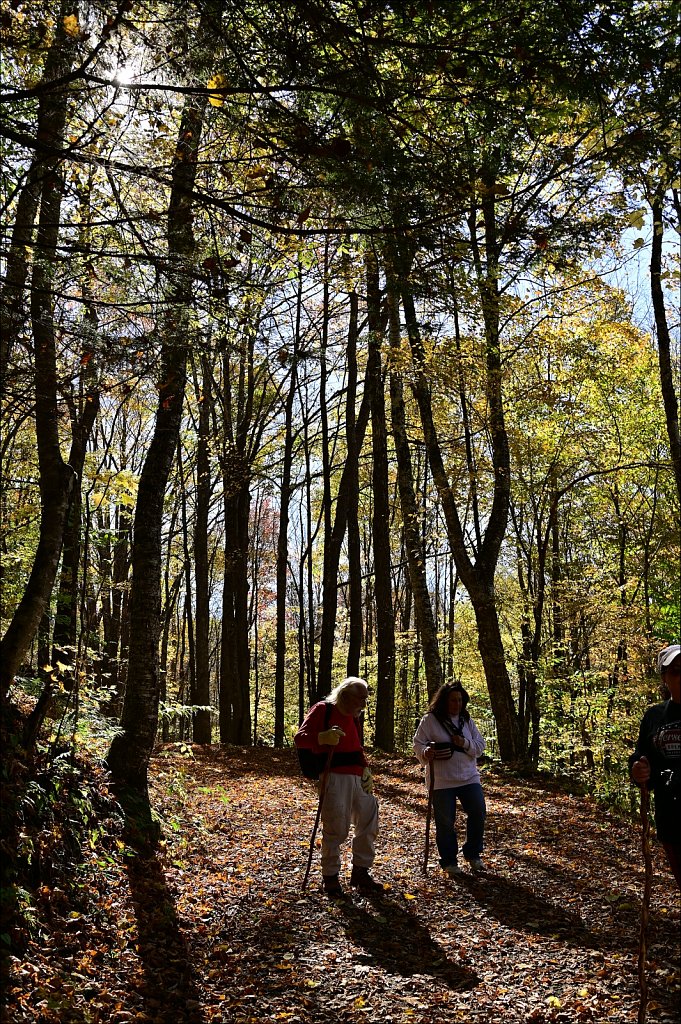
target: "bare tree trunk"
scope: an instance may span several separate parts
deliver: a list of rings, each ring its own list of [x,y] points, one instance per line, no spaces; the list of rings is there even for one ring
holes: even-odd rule
[[[663,196],[658,193],[652,199],[653,227],[650,270],[651,294],[657,335],[660,378],[671,457],[679,500],[681,503],[681,441],[679,431],[679,400],[675,390],[671,358],[671,340],[667,321],[661,277],[662,267],[663,225]]]
[[[279,526],[276,569],[276,655],[275,678],[275,717],[274,746],[281,747],[284,743],[287,616],[288,538],[293,446],[293,408],[296,386],[302,302],[302,273],[299,271],[295,337],[288,393],[285,408],[284,435],[284,452],[280,493]]]
[[[223,583],[223,593],[219,715],[221,743],[249,744],[251,740],[251,723],[249,679],[250,657],[248,641],[248,524],[250,503],[247,470],[240,458],[232,451],[233,457],[225,474],[224,518],[225,522],[225,563]]]
[[[372,434],[372,465],[373,513],[372,529],[374,561],[374,589],[376,604],[377,663],[375,743],[378,747],[387,751],[394,750],[395,648],[395,642],[390,549],[390,520],[385,396],[381,360],[380,288],[377,262],[374,254],[368,251],[366,259],[367,301],[370,334],[367,367],[367,386],[370,390]]]
[[[191,563],[186,495],[188,490],[184,470],[181,441],[178,436],[177,456],[178,474],[180,490],[179,498],[181,517],[182,546],[184,558],[185,599],[184,603],[188,654],[187,669],[188,684],[187,688],[188,704],[193,706],[196,702],[195,665],[195,644]],[[183,716],[183,722],[187,721]]]
[[[324,571],[322,585],[322,621],[319,648],[319,655],[316,699],[320,699],[332,689],[331,682],[337,608],[338,574],[341,552],[347,526],[349,511],[353,497],[353,479],[356,469],[347,459],[341,475],[337,496],[334,521],[330,536],[325,537],[324,560]],[[359,452],[362,446],[370,412],[370,388],[366,385],[357,417],[355,435],[355,451]]]
[[[75,489],[73,498],[67,519],[65,530],[54,623],[51,661],[54,671],[59,673],[62,683],[67,690],[73,685],[73,674],[77,636],[78,604],[78,581],[81,551],[81,498],[79,489]]]
[[[419,516],[415,491],[410,448],[407,432],[405,408],[402,380],[398,370],[391,369],[390,378],[391,418],[397,465],[398,485],[402,515],[404,541],[413,598],[415,616],[421,638],[428,693],[431,697],[443,683],[442,665],[438,643],[437,629],[427,582],[425,548],[419,528]],[[394,281],[388,280],[388,296],[390,327],[390,345],[395,364],[401,347],[399,309],[399,298]]]
[[[208,531],[210,502],[212,489],[208,449],[210,429],[210,416],[212,396],[210,365],[204,355],[201,360],[201,387],[196,381],[196,390],[199,404],[197,454],[196,514],[193,543],[196,597],[195,638],[195,703],[208,709],[210,703],[210,666],[209,635],[210,619],[209,586]],[[209,710],[195,711],[193,718],[193,737],[197,744],[211,744],[211,715]]]
[[[35,636],[51,595],[58,567],[65,527],[74,489],[78,484],[77,473],[63,458],[60,450],[57,357],[53,309],[53,286],[56,250],[60,228],[63,181],[58,161],[46,161],[40,166],[40,201],[36,245],[40,258],[34,261],[31,291],[30,310],[34,344],[35,399],[35,422],[40,480],[41,519],[38,544],[29,580],[0,645],[0,701],[5,699],[10,685]],[[42,91],[39,102],[37,137],[54,148],[62,148],[69,91],[63,88],[54,92]],[[46,81],[64,74],[71,68],[76,52],[74,42],[67,37],[59,17],[55,41],[48,56],[45,77]],[[18,290],[27,281],[19,253],[15,251],[10,286],[10,315],[17,317],[21,308]],[[36,200],[32,190],[35,178],[31,177],[30,189],[18,212],[28,223],[17,226],[17,242],[31,232]],[[0,369],[6,373],[9,353],[6,349],[2,357],[4,364]]]
[[[130,599],[130,640],[128,677],[121,721],[122,732],[113,739],[107,760],[114,781],[146,796],[148,764],[156,736],[160,695],[159,664],[159,643],[161,624],[161,531],[164,497],[178,439],[185,393],[188,325],[187,311],[191,298],[191,263],[194,252],[191,196],[196,176],[197,159],[206,101],[204,96],[190,96],[186,101],[181,120],[172,174],[172,184],[168,215],[168,239],[169,261],[173,269],[169,307],[164,326],[159,391],[154,432],[139,482],[132,554],[132,577]]]
[[[348,333],[347,358],[346,435],[348,478],[347,520],[348,542],[349,608],[349,637],[346,668],[348,676],[359,676],[363,635],[361,551],[358,516],[359,494],[359,455],[356,416],[356,402],[358,373],[357,362],[358,297],[354,288],[350,295],[350,319]]]
[[[450,485],[435,424],[422,344],[408,275],[410,259],[403,255],[399,267],[400,285],[406,321],[416,372],[412,388],[419,407],[428,460],[444,513],[450,547],[462,582],[468,593],[475,612],[480,654],[498,732],[499,749],[503,761],[510,763],[522,759],[519,726],[504,650],[495,598],[494,582],[499,553],[506,529],[510,494],[510,456],[504,420],[499,330],[498,263],[493,190],[490,186],[482,205],[485,225],[485,266],[477,251],[477,211],[472,211],[470,221],[485,330],[485,376],[494,478],[493,498],[484,535],[480,531],[473,560],[470,556],[455,497]]]
[[[406,749],[410,748],[413,732],[412,725],[415,714],[412,714],[409,697],[409,656],[410,646],[408,642],[412,613],[412,598],[410,576],[406,566],[402,591],[401,606],[399,610],[401,639],[399,660],[398,689],[399,696],[396,720],[396,732],[399,749]],[[403,535],[401,546],[403,554],[401,561],[404,560],[405,541]]]

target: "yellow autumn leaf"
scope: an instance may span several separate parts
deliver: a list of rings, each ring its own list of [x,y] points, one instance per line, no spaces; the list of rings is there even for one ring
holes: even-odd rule
[[[631,226],[639,231],[643,229],[645,216],[646,212],[645,208],[639,208],[632,212],[628,217],[628,222]]]
[[[81,33],[77,15],[68,15],[63,18],[63,24],[64,30],[68,36],[75,38],[79,37]]]
[[[547,1000],[549,1005],[557,1008],[562,1006],[561,1000],[554,996],[550,996]]]
[[[207,81],[207,89],[222,89],[226,87],[227,81],[224,75],[218,73]],[[216,107],[221,107],[224,103],[224,95],[213,93],[209,95],[209,103]]]
[[[404,894],[405,899],[409,900],[413,900],[417,898],[414,895],[407,893]]]

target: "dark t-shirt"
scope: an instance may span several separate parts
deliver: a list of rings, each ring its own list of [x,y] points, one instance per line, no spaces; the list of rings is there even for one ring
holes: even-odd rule
[[[655,820],[658,837],[662,841],[681,845],[681,704],[669,700],[648,709],[642,720],[636,748],[630,759],[630,766],[642,756],[646,756],[651,766],[651,777],[648,785],[655,795]]]

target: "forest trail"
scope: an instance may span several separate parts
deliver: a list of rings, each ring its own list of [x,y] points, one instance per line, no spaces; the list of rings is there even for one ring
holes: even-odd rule
[[[159,750],[152,763],[152,799],[164,822],[164,841],[155,856],[141,856],[118,838],[110,855],[94,848],[79,871],[82,908],[57,888],[44,887],[41,916],[50,926],[44,942],[32,942],[24,962],[14,965],[13,1021],[109,1022],[150,1021],[159,1024],[268,1024],[279,1020],[293,1024],[374,1024],[440,1024],[444,1022],[636,1022],[639,1002],[637,964],[643,871],[638,827],[607,813],[592,801],[484,768],[482,777],[489,808],[484,873],[447,880],[438,869],[433,841],[428,876],[421,869],[425,828],[425,793],[419,768],[412,759],[372,758],[381,818],[375,876],[389,886],[382,901],[357,896],[335,904],[321,894],[318,850],[305,894],[301,890],[316,806],[315,787],[300,776],[294,750],[194,748],[191,757],[174,746]],[[679,901],[656,844],[648,955],[649,1024],[677,1024],[679,1003]]]

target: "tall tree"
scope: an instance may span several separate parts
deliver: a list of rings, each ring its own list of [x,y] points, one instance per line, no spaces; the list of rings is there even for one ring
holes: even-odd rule
[[[54,318],[56,262],[64,187],[64,167],[57,154],[64,146],[69,91],[64,82],[78,56],[78,42],[64,28],[64,11],[58,19],[55,37],[49,52],[38,107],[36,139],[49,155],[41,154],[40,170],[30,167],[26,202],[20,202],[17,216],[31,218],[36,210],[35,187],[40,191],[36,244],[40,258],[34,262],[31,275],[30,316],[34,347],[35,421],[40,477],[41,518],[39,539],[30,576],[23,594],[0,644],[0,696],[3,700],[22,660],[35,636],[52,592],[75,488],[79,487],[87,439],[95,419],[98,405],[96,388],[88,395],[80,416],[74,421],[70,455],[65,459],[61,452],[56,328]],[[17,290],[26,276],[20,266],[23,258],[13,247],[13,264],[19,268],[12,276],[8,311],[11,318],[16,314]],[[17,243],[31,231],[31,222],[17,225]]]
[[[372,477],[373,514],[372,533],[374,564],[374,594],[376,613],[377,680],[376,685],[376,727],[375,744],[382,749],[392,750],[394,746],[395,652],[395,637],[390,546],[390,514],[387,441],[386,403],[381,350],[383,333],[380,308],[381,298],[378,261],[374,250],[368,249],[365,257],[369,335],[367,366],[367,386],[369,390],[371,411]]]
[[[426,554],[420,528],[410,446],[407,430],[404,391],[401,374],[401,330],[399,306],[399,286],[390,267],[387,271],[387,293],[389,316],[390,350],[390,401],[392,429],[396,460],[404,543],[411,586],[410,590],[418,629],[420,634],[428,693],[431,698],[444,681],[435,618],[428,588]]]
[[[148,763],[156,736],[160,695],[159,667],[161,554],[161,532],[165,491],[178,440],[185,392],[192,282],[191,270],[195,251],[193,224],[193,194],[207,95],[190,93],[184,102],[172,167],[172,182],[167,215],[167,241],[169,266],[168,303],[162,331],[162,343],[155,428],[140,477],[133,535],[128,678],[121,720],[121,732],[115,736],[106,759],[115,782],[146,794]],[[210,23],[204,14],[198,33],[203,37]]]
[[[194,713],[193,728],[193,738],[196,743],[207,744],[211,743],[210,686],[210,650],[209,645],[210,615],[209,568],[208,542],[210,502],[212,490],[209,453],[210,437],[210,416],[212,404],[212,377],[209,359],[203,352],[200,361],[201,375],[195,374],[195,387],[199,404],[198,413],[197,460],[196,471],[196,513],[193,542],[196,591],[195,641],[196,645],[196,703],[202,707]]]

